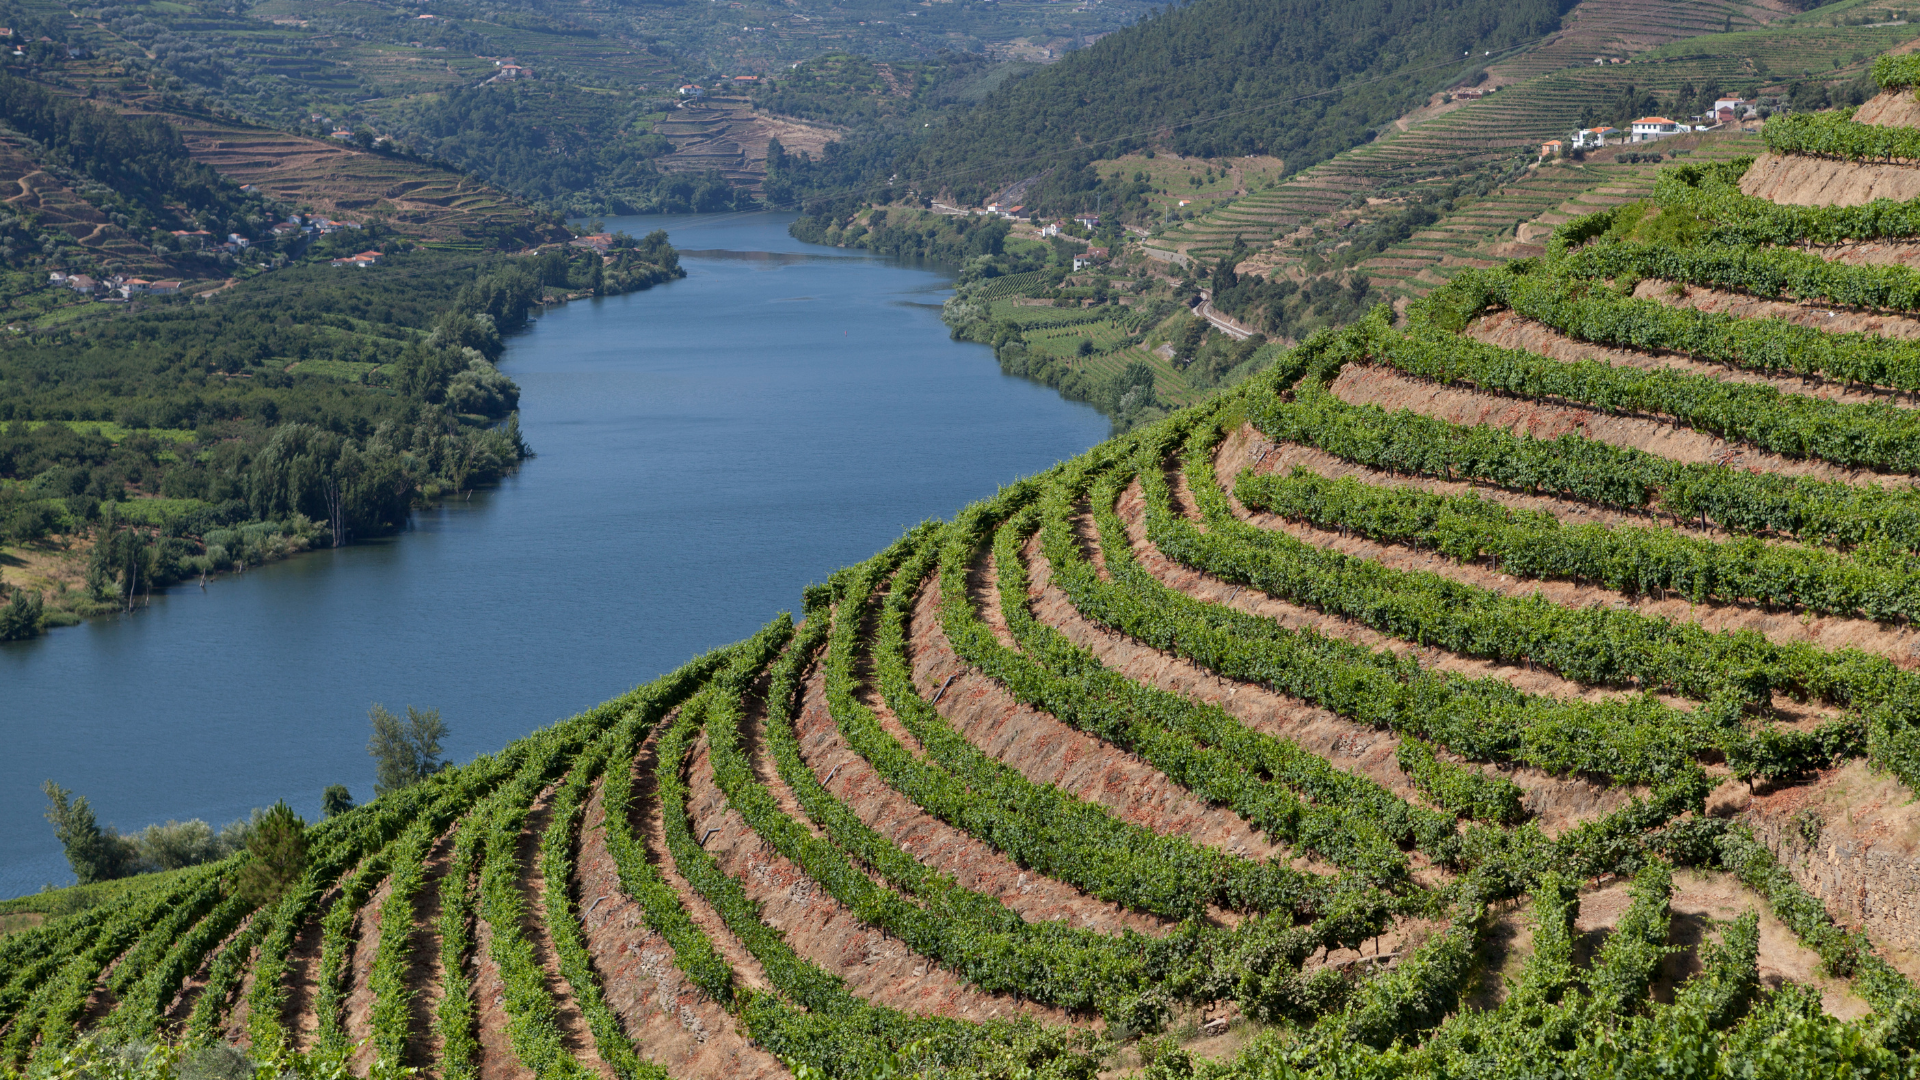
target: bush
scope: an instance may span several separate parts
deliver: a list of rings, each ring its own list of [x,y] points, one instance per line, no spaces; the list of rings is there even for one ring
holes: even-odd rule
[[[164,825],[154,824],[130,838],[145,868],[173,870],[222,858],[238,849],[238,845],[228,845],[204,820],[192,819],[185,822],[169,820]]]

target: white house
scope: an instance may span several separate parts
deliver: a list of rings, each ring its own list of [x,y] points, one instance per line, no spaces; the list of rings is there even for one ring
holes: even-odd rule
[[[1604,126],[1578,130],[1572,137],[1572,146],[1576,149],[1591,149],[1604,147],[1610,137],[1617,139],[1620,134],[1618,130],[1610,126]]]
[[[1631,142],[1649,142],[1681,132],[1683,127],[1674,121],[1663,117],[1651,116],[1634,120],[1631,125]]]

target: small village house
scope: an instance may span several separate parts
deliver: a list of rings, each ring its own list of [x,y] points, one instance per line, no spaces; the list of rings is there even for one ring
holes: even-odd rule
[[[1631,142],[1649,142],[1682,132],[1682,127],[1678,123],[1665,117],[1649,116],[1634,120],[1631,125]]]

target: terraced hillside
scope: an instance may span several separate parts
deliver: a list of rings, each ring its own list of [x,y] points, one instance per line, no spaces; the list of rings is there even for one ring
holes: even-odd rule
[[[309,829],[303,872],[276,903],[250,906],[248,856],[152,878],[107,903],[0,939],[0,1057],[53,1072],[84,1035],[237,1043],[264,1060],[293,1050],[364,1073],[407,1064],[437,1076],[1152,1076],[1909,1076],[1920,1036],[1920,636],[1920,349],[1920,204],[1771,201],[1742,190],[1785,168],[1914,170],[1920,130],[1833,114],[1770,130],[1767,158],[1668,167],[1644,202],[1606,208],[1559,224],[1539,260],[1461,270],[1391,325],[1386,312],[1283,352],[1241,387],[1012,486],[808,590],[804,612],[591,711]],[[1892,64],[1870,119],[1908,118],[1913,68]]]
[[[1764,5],[1650,5],[1628,0],[1585,0],[1569,15],[1566,29],[1549,41],[1490,65],[1487,86],[1498,88],[1480,99],[1443,102],[1443,94],[1404,118],[1373,141],[1302,172],[1277,187],[1247,196],[1165,232],[1152,244],[1187,256],[1216,260],[1239,239],[1256,248],[1270,247],[1285,262],[1287,243],[1303,230],[1340,228],[1367,199],[1402,200],[1438,185],[1494,175],[1503,194],[1526,186],[1540,199],[1530,207],[1473,205],[1474,217],[1490,211],[1511,231],[1517,209],[1529,220],[1557,202],[1545,188],[1565,186],[1583,174],[1562,172],[1543,184],[1517,185],[1511,182],[1547,139],[1562,139],[1628,90],[1669,96],[1710,87],[1737,88],[1743,92],[1782,93],[1791,79],[1842,82],[1862,74],[1872,55],[1911,44],[1918,31],[1910,24],[1834,26],[1788,19],[1780,26],[1762,26],[1787,14]],[[1694,151],[1740,132],[1714,132],[1712,137],[1628,148],[1648,152]],[[1469,217],[1447,228],[1485,238]],[[1594,56],[1631,57],[1630,63],[1594,65]],[[1420,269],[1385,262],[1377,269]],[[1613,179],[1586,174],[1601,185]]]

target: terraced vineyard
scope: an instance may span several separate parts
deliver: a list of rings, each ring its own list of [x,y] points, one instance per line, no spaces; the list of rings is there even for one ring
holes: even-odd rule
[[[1558,224],[1538,260],[1462,270],[1391,325],[1386,312],[1286,351],[1241,387],[1026,479],[806,591],[805,611],[569,721],[312,828],[303,874],[278,902],[254,910],[234,887],[250,857],[155,877],[95,908],[0,939],[0,1058],[54,1072],[91,1036],[238,1043],[264,1061],[294,1051],[365,1074],[408,1065],[441,1077],[1090,1076],[1905,1076],[1920,1045],[1920,635],[1919,287],[1914,204],[1809,207],[1754,198],[1745,159],[1668,167],[1643,205],[1607,207]],[[1860,164],[1817,158],[1836,184]],[[1841,130],[1835,145],[1872,145],[1876,133]],[[1070,311],[1031,308],[1042,332]]]
[[[1495,261],[1533,252],[1499,250],[1502,242],[1517,240],[1515,225],[1534,220],[1583,188],[1615,188],[1628,177],[1650,185],[1651,167],[1599,168],[1615,151],[1583,170],[1543,170],[1516,183],[1510,174],[1549,139],[1565,139],[1594,104],[1615,101],[1626,87],[1666,94],[1685,86],[1775,86],[1803,74],[1823,80],[1844,80],[1864,72],[1869,56],[1912,40],[1915,28],[1906,24],[1879,26],[1762,25],[1785,14],[1764,5],[1646,4],[1633,0],[1586,0],[1570,15],[1568,27],[1549,41],[1490,66],[1499,90],[1479,100],[1418,109],[1376,139],[1310,169],[1267,191],[1256,192],[1167,231],[1151,244],[1198,259],[1218,259],[1238,240],[1272,252],[1266,264],[1292,264],[1289,240],[1315,227],[1336,231],[1361,214],[1356,195],[1398,200],[1421,194],[1424,185],[1501,171],[1496,197],[1472,196],[1462,213],[1399,252],[1386,252],[1365,268],[1368,275],[1405,283],[1405,295],[1420,296],[1447,275],[1421,274],[1424,264],[1455,265],[1446,256]],[[1642,152],[1733,155],[1750,136],[1733,130],[1627,148]],[[1594,65],[1595,55],[1632,56],[1631,63]]]

